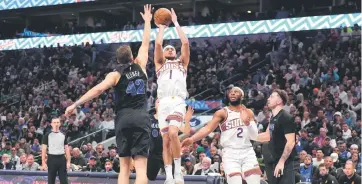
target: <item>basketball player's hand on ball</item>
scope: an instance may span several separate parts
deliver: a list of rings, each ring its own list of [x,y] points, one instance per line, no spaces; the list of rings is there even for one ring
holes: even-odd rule
[[[252,111],[252,110],[249,109],[243,106],[241,110],[240,111],[240,118],[245,125],[248,126],[249,126],[251,121],[253,121],[254,117],[254,115]]]
[[[71,115],[74,111],[76,107],[73,103],[72,105],[67,107],[65,111],[65,116],[67,116],[67,117]]]
[[[153,9],[151,5],[150,4],[146,4],[144,7],[144,13],[140,12],[141,15],[145,22],[150,22],[152,19],[152,12],[151,12]]]
[[[173,23],[176,23],[177,21],[177,16],[173,8],[171,8],[171,19]]]

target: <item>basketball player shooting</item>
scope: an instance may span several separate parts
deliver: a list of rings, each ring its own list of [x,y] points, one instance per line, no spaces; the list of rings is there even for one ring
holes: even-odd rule
[[[219,126],[221,131],[220,143],[223,148],[222,153],[222,158],[224,165],[224,169],[227,176],[227,184],[242,184],[242,176],[248,184],[260,184],[261,172],[252,144],[250,140],[256,140],[258,134],[258,130],[254,119],[254,115],[252,111],[240,103],[244,95],[243,90],[238,87],[234,87],[227,92],[227,98],[229,102],[228,106],[215,112],[212,121],[207,122],[206,126],[202,128],[191,137],[186,139],[182,143],[182,147],[189,146],[205,137],[212,132]]]
[[[182,124],[186,111],[186,107],[185,100],[188,94],[186,84],[187,69],[189,62],[190,52],[188,39],[177,21],[177,17],[174,10],[171,8],[171,19],[176,28],[182,44],[181,51],[181,56],[177,59],[176,51],[173,46],[169,45],[162,49],[164,31],[167,26],[158,24],[159,30],[155,43],[154,59],[158,81],[157,79],[158,86],[157,95],[160,100],[159,103],[159,110],[158,115],[159,125],[163,140],[163,158],[165,166],[166,176],[165,184],[183,184],[184,180],[181,174],[181,152],[180,141],[178,136],[179,130]],[[172,175],[172,157],[173,157],[175,166],[174,173],[174,179]]]
[[[102,82],[91,89],[77,101],[66,109],[65,114],[70,116],[76,107],[99,96],[109,89],[115,86],[116,103],[116,112],[115,125],[116,141],[118,148],[118,152],[120,159],[120,171],[118,179],[118,184],[129,184],[130,169],[131,163],[131,156],[134,160],[134,164],[136,171],[136,179],[135,184],[145,184],[149,182],[146,174],[147,166],[147,160],[151,127],[151,123],[147,109],[148,103],[145,88],[147,82],[146,63],[147,65],[151,28],[152,10],[151,5],[144,5],[144,11],[141,15],[145,22],[142,42],[137,57],[134,61],[131,48],[123,45],[118,48],[116,53],[117,61],[119,65],[114,72],[110,72]]]

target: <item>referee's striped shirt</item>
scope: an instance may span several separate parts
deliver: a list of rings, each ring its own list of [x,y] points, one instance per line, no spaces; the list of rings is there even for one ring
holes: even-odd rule
[[[67,145],[67,139],[65,135],[61,132],[53,132],[53,131],[51,132],[46,134],[43,138],[42,144],[47,145],[48,149],[48,154],[53,155],[64,155],[65,153],[65,145]]]

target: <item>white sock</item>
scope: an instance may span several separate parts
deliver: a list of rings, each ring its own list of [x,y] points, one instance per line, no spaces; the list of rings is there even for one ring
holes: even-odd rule
[[[181,172],[181,158],[174,158],[175,172],[174,170],[175,174],[175,175],[179,175]]]
[[[165,165],[164,168],[165,168],[166,176],[166,180],[169,179],[173,179],[172,170],[172,165]]]

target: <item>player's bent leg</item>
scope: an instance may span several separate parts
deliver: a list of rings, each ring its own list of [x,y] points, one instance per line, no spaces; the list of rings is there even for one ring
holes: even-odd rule
[[[227,183],[230,184],[242,184],[242,176],[241,172],[233,172],[235,173],[231,173],[227,175]]]
[[[262,174],[260,169],[258,166],[257,168],[251,169],[244,172],[243,171],[243,176],[244,180],[248,183],[246,184],[260,184],[261,178],[261,174]]]
[[[121,157],[119,158],[120,164],[120,170],[118,178],[118,184],[129,184],[130,168],[131,162],[131,158],[129,157]]]
[[[134,163],[136,170],[136,177],[135,184],[146,184],[148,183],[147,172],[147,157],[143,156],[135,156],[134,159]],[[129,175],[128,176],[129,178]]]

